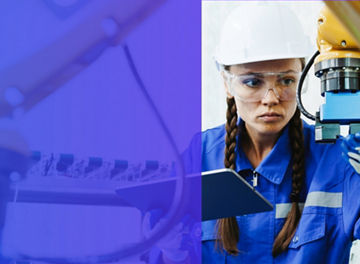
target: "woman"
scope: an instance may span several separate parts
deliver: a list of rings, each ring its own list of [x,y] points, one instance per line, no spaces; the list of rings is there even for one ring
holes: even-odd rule
[[[360,237],[360,197],[357,192],[360,188],[360,176],[346,159],[341,158],[340,140],[334,145],[317,145],[314,140],[314,128],[301,120],[296,104],[295,91],[307,52],[306,39],[294,14],[280,3],[277,6],[255,6],[245,9],[238,8],[232,12],[225,23],[216,57],[217,62],[220,66],[227,98],[227,121],[225,125],[205,131],[202,135],[194,140],[193,144],[201,140],[202,150],[202,171],[218,169],[225,167],[234,169],[274,205],[274,211],[203,222],[202,227],[202,263],[348,263],[351,241]],[[353,150],[360,145],[360,135],[350,138]]]

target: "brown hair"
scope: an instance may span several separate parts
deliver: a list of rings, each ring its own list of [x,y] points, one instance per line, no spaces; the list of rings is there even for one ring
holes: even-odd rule
[[[235,153],[236,139],[238,132],[237,120],[238,118],[237,114],[237,110],[234,98],[227,98],[227,103],[226,122],[225,127],[226,131],[225,142],[225,155],[224,162],[225,168],[230,168],[235,170]],[[237,243],[239,239],[239,228],[235,217],[218,219],[216,225],[218,229],[217,234],[217,240],[216,247],[221,249],[220,245],[229,253],[235,255],[239,252],[237,247]]]
[[[299,109],[297,108],[293,116],[289,122],[289,135],[292,152],[292,190],[290,194],[290,200],[292,204],[291,209],[282,228],[274,241],[273,246],[272,255],[275,257],[286,250],[296,230],[301,214],[298,203],[300,194],[305,176],[304,139],[302,129],[302,122]],[[226,123],[225,127],[226,131],[225,142],[225,154],[224,163],[225,167],[235,169],[235,153],[236,139],[239,129],[237,125],[237,111],[234,98],[227,98],[227,104]],[[235,217],[230,217],[217,220],[217,245],[219,245],[229,253],[236,256],[239,252],[237,245],[239,238],[239,228]],[[305,61],[301,59],[302,66],[304,67]]]

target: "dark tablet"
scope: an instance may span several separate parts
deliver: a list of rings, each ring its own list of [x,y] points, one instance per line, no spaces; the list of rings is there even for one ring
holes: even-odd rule
[[[234,171],[230,169],[219,169],[221,170],[208,171],[202,173],[202,221],[208,220],[254,213],[273,210],[273,206],[257,191],[239,175]]]
[[[183,207],[184,213],[189,213],[194,215],[198,215],[201,207],[202,221],[208,220],[267,211],[271,211],[273,207],[266,199],[233,170],[229,169],[222,169],[202,173],[202,177],[199,175],[190,175],[185,177],[184,200]],[[146,211],[154,209],[160,209],[168,211],[173,202],[176,188],[176,178],[170,178],[139,184],[132,186],[125,186],[116,190],[120,198],[130,206],[138,207],[141,211]]]

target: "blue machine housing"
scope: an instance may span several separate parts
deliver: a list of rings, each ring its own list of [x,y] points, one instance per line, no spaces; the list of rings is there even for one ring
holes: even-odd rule
[[[341,124],[348,124],[352,122],[360,122],[360,91],[355,92],[340,92],[342,93],[325,92],[325,103],[320,106],[320,118],[321,122],[337,122]]]

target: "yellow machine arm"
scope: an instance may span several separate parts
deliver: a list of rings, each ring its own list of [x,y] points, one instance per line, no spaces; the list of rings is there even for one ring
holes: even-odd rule
[[[351,35],[357,43],[357,46],[360,47],[360,1],[324,1],[326,5],[333,13],[341,23]]]
[[[353,25],[360,25],[360,13],[357,14],[355,9],[352,9],[353,4],[343,2],[332,1],[327,3],[320,13],[318,20],[318,27],[317,44],[320,54],[316,59],[315,63],[326,60],[338,58],[360,58],[360,32],[359,28]],[[351,13],[355,20],[352,20],[345,16],[345,12]],[[358,4],[358,8],[360,8],[360,2],[355,2]]]

